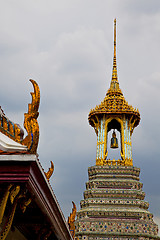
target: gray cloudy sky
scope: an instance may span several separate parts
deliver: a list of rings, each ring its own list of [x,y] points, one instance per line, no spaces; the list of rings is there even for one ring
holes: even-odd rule
[[[134,165],[141,168],[141,180],[144,184],[144,190],[146,194],[146,198],[150,203],[150,211],[154,214],[156,221],[160,223],[160,129],[159,125],[160,117],[160,0],[84,0],[13,0],[1,1],[0,16],[0,75],[1,81],[0,104],[9,118],[23,126],[23,117],[31,98],[29,92],[33,90],[29,80],[31,78],[37,81],[41,90],[41,100],[39,121],[40,127],[40,141],[38,151],[42,165],[47,172],[51,159],[54,163],[55,171],[50,181],[66,218],[70,213],[72,206],[71,201],[73,200],[79,208],[79,203],[83,196],[87,179],[87,168],[95,164],[96,152],[96,136],[93,129],[89,126],[87,118],[89,111],[103,100],[111,79],[113,52],[113,19],[117,17],[117,51],[118,73],[120,85],[126,99],[132,106],[139,108],[141,119],[140,125],[135,130],[133,136],[133,149]]]

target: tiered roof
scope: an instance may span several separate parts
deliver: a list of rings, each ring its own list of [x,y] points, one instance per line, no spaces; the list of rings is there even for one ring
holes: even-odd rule
[[[94,122],[95,116],[99,116],[99,118],[102,114],[113,115],[120,115],[124,114],[130,116],[128,117],[132,117],[132,121],[134,122],[134,127],[135,127],[139,124],[140,120],[140,114],[138,110],[134,108],[130,105],[128,103],[125,99],[121,90],[119,86],[118,78],[117,73],[116,53],[116,18],[114,21],[114,55],[113,62],[112,79],[110,84],[110,88],[108,90],[104,99],[101,103],[101,104],[97,106],[93,109],[90,111],[88,119],[89,119],[89,124],[94,127]]]

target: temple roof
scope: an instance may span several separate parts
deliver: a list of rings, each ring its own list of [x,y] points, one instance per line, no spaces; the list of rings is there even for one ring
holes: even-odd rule
[[[12,227],[14,231],[11,230],[11,237],[5,238],[3,239],[22,239],[15,236],[15,230],[18,229],[21,233],[24,239],[53,239],[57,240],[60,239],[71,240],[73,239],[70,233],[69,228],[66,221],[57,199],[55,194],[49,182],[46,177],[43,169],[38,158],[35,154],[19,154],[5,155],[1,156],[0,154],[0,193],[1,199],[8,186],[12,186],[12,190],[18,186],[19,186],[20,190],[19,194],[23,194],[21,193],[24,192],[24,196],[19,199],[17,207],[14,214],[14,220],[12,223]],[[11,204],[9,198],[5,209],[4,216],[5,222],[7,217],[8,209],[10,210],[10,217],[12,213],[12,206],[15,204]],[[32,200],[27,206],[24,212],[21,210],[22,202],[24,198]],[[42,237],[45,233],[46,238]]]
[[[28,106],[28,112],[24,114],[24,128],[25,128],[27,132],[27,137],[26,135],[24,139],[24,132],[22,128],[17,124],[10,120],[5,114],[1,107],[0,108],[0,154],[2,154],[6,152],[18,152],[22,151],[24,153],[36,153],[37,151],[38,144],[39,138],[39,126],[37,120],[39,114],[38,110],[40,101],[40,92],[38,84],[33,80],[30,80],[33,86],[35,92],[31,92],[32,100],[32,101]]]
[[[101,104],[97,106],[93,109],[90,111],[88,119],[91,126],[94,126],[94,122],[93,120],[94,116],[99,116],[103,114],[114,115],[124,115],[122,114],[128,115],[128,116],[133,118],[134,123],[134,127],[135,127],[139,124],[140,118],[140,114],[138,110],[134,108],[130,105],[128,103],[125,99],[121,90],[119,86],[118,78],[117,73],[116,53],[116,18],[114,21],[114,51],[113,64],[112,77],[110,85],[110,87],[108,90],[104,99],[101,103]]]
[[[38,110],[40,101],[40,92],[38,84],[34,80],[30,80],[34,88],[34,92],[31,92],[32,102],[28,104],[28,112],[24,114],[24,127],[27,132],[27,136],[24,137],[24,132],[22,128],[8,118],[0,106],[0,198],[2,199],[1,204],[0,218],[1,236],[5,239],[56,239],[54,240],[63,239],[69,240],[73,239],[68,226],[58,202],[49,182],[49,181],[54,169],[54,165],[51,160],[51,166],[47,172],[42,168],[38,158],[37,150],[39,137],[39,127],[37,119],[39,114]]]

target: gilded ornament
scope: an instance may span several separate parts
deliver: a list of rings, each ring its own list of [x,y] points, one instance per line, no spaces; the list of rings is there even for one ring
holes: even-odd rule
[[[1,108],[0,115],[0,131],[7,136],[13,140],[19,143],[21,143],[21,142],[23,138],[23,134],[24,134],[22,129],[19,125],[14,123],[6,117],[6,116],[2,110]]]
[[[1,201],[0,206],[0,224],[2,224],[0,234],[0,240],[5,240],[9,232],[12,225],[13,220],[18,203],[20,206],[21,207],[23,205],[22,211],[26,209],[25,208],[31,203],[30,199],[26,200],[25,197],[26,197],[24,192],[22,191],[20,191],[20,186],[16,185],[14,186],[11,184],[10,183],[7,187],[7,188],[4,193],[4,195]],[[8,197],[10,200],[12,205],[11,205],[10,210],[7,217],[6,214],[4,218],[4,213],[7,206],[8,201]],[[1,223],[5,222],[4,223],[4,224]],[[21,201],[22,198],[22,203]]]
[[[24,196],[23,194],[19,193],[17,193],[14,200],[13,201],[12,207],[9,213],[9,216],[8,216],[6,221],[5,224],[0,232],[0,240],[5,240],[9,232],[12,225],[13,220],[17,206],[18,202],[18,200]]]
[[[32,100],[33,101],[29,104],[28,105],[28,113],[25,113],[24,116],[24,127],[26,130],[28,134],[24,139],[23,138],[22,144],[28,147],[28,151],[31,153],[35,154],[37,150],[39,139],[39,127],[37,119],[39,114],[38,109],[39,109],[40,97],[40,92],[38,84],[34,80],[30,80],[34,88],[34,92],[31,92]]]
[[[45,173],[46,177],[48,181],[49,181],[49,180],[52,175],[54,171],[54,165],[52,161],[51,162],[51,166],[46,174],[46,171]]]
[[[30,198],[28,199],[23,199],[22,203],[21,201],[20,207],[23,213],[27,210],[26,209],[31,202],[33,200]]]
[[[68,223],[71,234],[74,239],[75,235],[75,225],[76,211],[76,206],[74,202],[72,201],[73,206],[72,211],[72,212],[68,218]]]
[[[20,186],[16,186],[11,190],[10,197],[11,204],[13,204],[14,200],[20,191]]]
[[[1,225],[4,214],[6,206],[10,192],[11,188],[12,188],[13,184],[9,184],[6,189],[2,198],[0,202],[0,223]]]

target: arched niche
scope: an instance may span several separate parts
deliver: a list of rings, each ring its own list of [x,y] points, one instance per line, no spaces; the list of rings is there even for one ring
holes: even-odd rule
[[[108,152],[110,148],[111,134],[108,134],[113,130],[117,130],[117,132],[119,132],[118,142],[119,148],[118,146],[119,155],[121,159],[121,152],[123,152],[122,135],[122,130],[123,126],[122,121],[121,119],[117,117],[114,117],[112,118],[107,119],[106,124],[106,147],[105,145],[106,149],[106,158],[108,158],[107,155],[108,157]],[[114,149],[113,151],[115,151]]]

